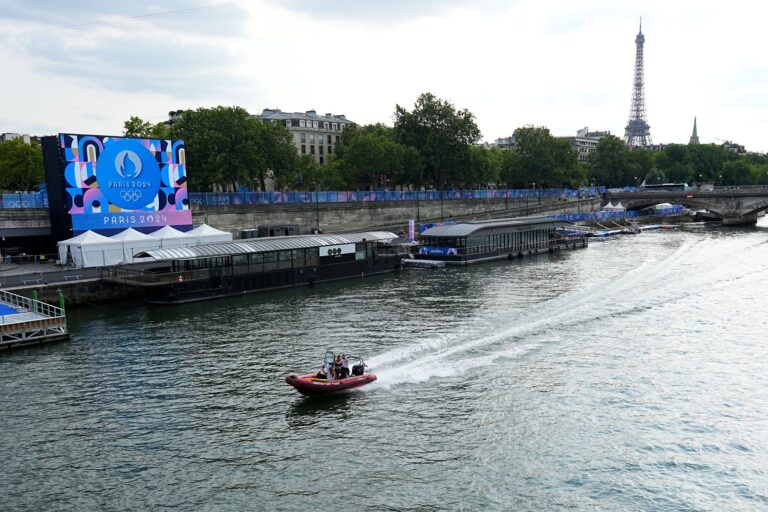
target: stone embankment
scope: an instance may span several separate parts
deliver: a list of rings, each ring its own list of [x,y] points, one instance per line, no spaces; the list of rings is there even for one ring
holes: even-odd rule
[[[544,200],[540,201],[468,200],[452,200],[424,202],[361,203],[343,204],[242,206],[238,207],[207,207],[193,210],[194,225],[206,223],[214,227],[237,234],[243,229],[249,229],[266,224],[298,224],[303,232],[308,232],[316,226],[319,211],[320,228],[325,233],[376,230],[407,232],[409,218],[421,223],[438,222],[442,219],[461,221],[534,215],[544,215],[597,211],[601,205],[598,197],[579,201]],[[37,290],[41,301],[56,302],[60,290],[64,295],[67,307],[82,306],[141,299],[143,292],[142,288],[122,286],[103,282],[97,278],[88,276],[76,279],[63,280],[53,279],[35,271],[26,285],[9,288],[14,293],[29,297]]]

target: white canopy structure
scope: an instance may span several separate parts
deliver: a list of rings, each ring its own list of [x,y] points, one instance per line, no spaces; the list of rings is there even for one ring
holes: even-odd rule
[[[58,242],[59,260],[61,264],[74,264],[77,268],[115,265],[123,262],[123,242],[113,240],[92,231],[87,231],[70,239]]]
[[[610,202],[606,205],[602,207],[603,212],[604,211],[614,211],[612,212],[620,211],[624,211],[627,209],[619,202],[615,205]]]
[[[115,240],[122,243],[123,255],[123,263],[134,263],[134,254],[148,250],[159,249],[162,242],[158,239],[140,232],[132,228],[127,229],[110,237],[110,240]]]
[[[193,246],[197,244],[197,238],[177,230],[169,226],[164,226],[164,227],[154,232],[150,233],[150,236],[159,240],[160,242],[160,248],[183,247]]]
[[[197,244],[204,244],[218,242],[223,242],[232,241],[233,237],[232,233],[219,230],[206,224],[202,224],[188,232],[187,235],[197,237]]]

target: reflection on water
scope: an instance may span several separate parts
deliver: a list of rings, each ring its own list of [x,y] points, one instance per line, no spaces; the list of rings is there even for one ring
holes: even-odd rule
[[[768,381],[763,304],[768,303],[768,227],[648,233],[594,244],[583,250],[439,271],[415,271],[173,307],[150,307],[137,303],[73,310],[71,316],[72,342],[3,354],[0,358],[2,485],[8,510],[245,509],[297,510],[364,497],[357,505],[374,510],[552,510],[754,510],[768,508]],[[379,379],[368,387],[329,397],[303,397],[284,382],[285,374],[318,368],[326,350],[362,354]]]

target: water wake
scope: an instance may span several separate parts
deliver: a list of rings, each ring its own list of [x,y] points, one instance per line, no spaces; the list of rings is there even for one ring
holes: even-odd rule
[[[500,359],[521,357],[547,344],[559,342],[562,332],[573,331],[614,316],[630,315],[668,304],[717,287],[726,286],[740,275],[738,260],[750,257],[751,251],[760,245],[759,241],[747,239],[733,239],[724,244],[722,240],[709,239],[685,242],[672,253],[647,256],[640,265],[630,269],[618,269],[615,277],[601,282],[589,283],[582,289],[571,291],[514,312],[480,313],[473,321],[456,331],[443,334],[436,333],[416,339],[410,344],[393,349],[370,359],[369,364],[379,377],[376,387],[388,387],[395,384],[421,382],[434,377],[458,376],[477,368],[490,366]],[[722,260],[733,260],[732,272],[723,271]]]

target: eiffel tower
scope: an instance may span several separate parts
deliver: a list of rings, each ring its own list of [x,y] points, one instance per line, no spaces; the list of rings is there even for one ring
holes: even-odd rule
[[[652,145],[650,131],[650,127],[647,122],[645,103],[644,80],[644,72],[643,49],[645,38],[642,32],[642,21],[641,19],[639,32],[635,39],[636,47],[635,69],[634,73],[633,92],[628,124],[625,129],[625,142],[631,147],[643,147]]]

